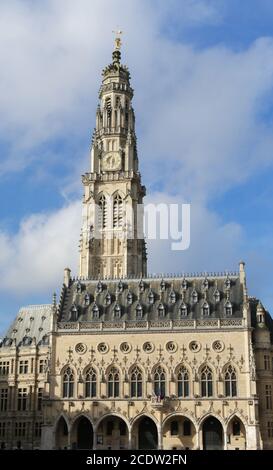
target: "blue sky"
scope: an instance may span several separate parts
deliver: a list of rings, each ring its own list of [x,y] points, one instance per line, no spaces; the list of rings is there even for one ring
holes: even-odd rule
[[[78,247],[81,218],[81,174],[90,168],[90,142],[93,129],[102,69],[110,61],[113,44],[112,30],[119,26],[124,30],[122,57],[131,70],[137,124],[138,150],[143,180],[147,188],[148,201],[190,202],[192,206],[192,227],[191,248],[186,252],[172,253],[168,242],[150,242],[149,247],[149,272],[213,271],[237,269],[239,260],[244,259],[246,264],[249,293],[260,298],[268,309],[273,311],[273,296],[271,282],[273,263],[273,191],[272,187],[273,167],[273,3],[269,0],[179,0],[97,1],[48,0],[42,2],[2,0],[0,6],[0,194],[2,203],[0,207],[0,334],[4,332],[20,306],[35,303],[50,303],[54,290],[58,292],[62,282],[63,268],[68,264],[77,275]]]

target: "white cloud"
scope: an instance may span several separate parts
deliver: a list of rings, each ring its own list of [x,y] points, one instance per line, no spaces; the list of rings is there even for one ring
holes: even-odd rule
[[[167,244],[155,243],[150,254],[152,271],[182,271],[228,269],[237,264],[242,247],[243,232],[241,227],[232,222],[228,224],[207,208],[207,201],[217,193],[243,181],[264,166],[272,164],[273,154],[272,131],[261,118],[273,83],[273,41],[269,38],[259,39],[246,50],[232,51],[226,45],[197,50],[190,46],[169,40],[161,34],[162,24],[170,14],[172,3],[160,2],[160,8],[147,0],[128,1],[84,0],[50,0],[42,2],[1,0],[0,9],[0,136],[11,145],[11,152],[1,156],[0,174],[21,169],[36,160],[47,169],[48,160],[44,156],[48,149],[41,153],[34,151],[38,146],[56,138],[72,139],[85,133],[88,126],[93,129],[101,68],[111,60],[112,31],[117,25],[124,30],[123,59],[129,66],[136,95],[134,100],[138,130],[139,157],[145,184],[149,187],[159,182],[166,201],[172,192],[194,205],[191,249],[178,255],[171,253]],[[7,290],[27,291],[53,289],[59,284],[63,269],[68,263],[77,273],[77,243],[80,231],[80,204],[75,202],[52,214],[33,215],[22,222],[18,233],[14,235],[4,232],[0,233],[0,272],[4,281],[1,287]],[[186,0],[180,13],[183,25],[221,21],[217,2]],[[74,161],[72,176],[60,190],[66,195],[80,175]],[[86,171],[89,164],[86,157]]]
[[[81,217],[81,206],[80,202],[75,202],[63,208],[48,214],[35,214],[22,221],[18,233],[12,235],[0,232],[0,273],[2,280],[0,288],[4,293],[11,292],[20,297],[22,294],[54,291],[61,286],[64,267],[68,264],[73,268],[73,272],[77,274],[78,258],[78,252],[77,247],[80,235]]]

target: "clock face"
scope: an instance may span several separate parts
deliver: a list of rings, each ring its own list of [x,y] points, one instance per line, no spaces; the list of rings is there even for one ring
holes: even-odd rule
[[[121,165],[121,157],[119,153],[117,152],[109,152],[103,157],[102,162],[102,166],[103,170],[110,171],[115,171],[120,169]]]

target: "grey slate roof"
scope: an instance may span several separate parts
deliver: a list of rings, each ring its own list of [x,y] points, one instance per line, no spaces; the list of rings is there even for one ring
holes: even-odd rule
[[[20,309],[15,319],[8,330],[0,345],[1,348],[12,346],[16,346],[45,345],[48,343],[48,334],[50,330],[51,317],[52,313],[52,305],[34,305],[23,307]]]
[[[230,316],[238,318],[242,318],[243,290],[238,275],[234,274],[229,276],[223,275],[212,277],[208,276],[190,277],[133,279],[111,280],[72,280],[69,287],[63,287],[59,308],[59,321],[101,321],[106,322],[119,318],[124,321],[147,320],[152,320],[160,318],[171,319],[178,319],[184,316],[194,319],[206,316],[213,318],[223,318]],[[204,305],[209,307],[209,313],[203,309]],[[231,310],[227,310],[226,306],[231,306]]]

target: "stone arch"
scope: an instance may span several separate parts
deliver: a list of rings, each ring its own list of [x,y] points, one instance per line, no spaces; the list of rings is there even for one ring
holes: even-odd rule
[[[94,445],[93,439],[94,437],[94,427],[91,419],[89,415],[84,413],[81,413],[74,417],[71,423],[71,430],[70,435],[71,445],[72,449],[92,449]]]
[[[110,413],[107,413],[100,417],[96,424],[95,428],[96,438],[97,439],[96,448],[99,450],[106,449],[110,450],[127,449],[129,448],[129,443],[130,425],[126,417],[125,417],[119,413],[114,412]]]
[[[213,413],[209,413],[202,418],[200,425],[202,441],[202,446],[203,450],[220,450],[224,449],[224,435],[225,431],[222,419],[218,416]]]
[[[113,367],[117,369],[118,370],[120,375],[122,376],[122,371],[121,366],[114,362],[112,362],[112,363],[108,365],[105,371],[105,376],[107,377],[108,374]]]
[[[111,194],[112,199],[114,200],[115,196],[118,195],[124,200],[125,196],[125,194],[120,188],[116,190]]]
[[[177,376],[177,374],[180,368],[184,367],[188,372],[191,378],[193,375],[192,369],[191,367],[187,362],[183,361],[183,362],[178,363],[175,368],[174,371],[175,376]]]
[[[79,418],[83,417],[87,418],[90,422],[93,428],[95,429],[95,426],[92,420],[92,419],[88,413],[81,412],[79,413],[75,416],[72,419],[70,423],[70,429],[72,429],[72,428],[75,423]]]
[[[131,422],[131,429],[137,421],[141,418],[145,416],[146,417],[150,418],[154,423],[157,427],[159,430],[159,423],[157,419],[150,413],[145,411],[146,412],[142,412],[133,418]]]
[[[203,423],[207,418],[211,416],[215,418],[221,423],[224,430],[225,430],[226,426],[224,419],[219,415],[213,411],[212,412],[208,411],[210,412],[205,413],[200,419],[198,423],[199,425],[199,430],[201,426],[202,428]]]
[[[159,424],[151,414],[147,413],[142,413],[134,418],[131,424],[132,444],[132,448],[137,449],[156,449],[158,448],[160,432]]]
[[[71,363],[66,363],[65,366],[64,364],[60,370],[60,374],[62,377],[64,373],[67,368],[68,368],[72,369],[75,376],[77,375],[77,370],[74,365],[69,364]]]
[[[69,440],[68,438],[70,430],[70,428],[68,420],[66,416],[62,413],[56,420],[53,427],[55,436],[55,449],[67,449],[69,444]]]
[[[198,368],[197,373],[200,378],[200,374],[203,368],[207,366],[208,367],[212,370],[213,376],[216,377],[217,371],[215,367],[209,362],[208,361],[204,361]]]
[[[198,440],[198,427],[196,422],[192,416],[188,413],[180,412],[173,412],[166,417],[162,423],[163,449],[183,449],[187,450],[192,449],[196,449]]]
[[[96,374],[98,378],[99,376],[99,370],[97,366],[92,363],[89,363],[89,364],[85,366],[82,372],[82,375],[84,378],[88,370],[92,368],[92,370],[93,368]]]
[[[68,416],[63,412],[61,414],[56,417],[53,427],[53,432],[55,432],[59,421],[61,417],[62,418],[63,418],[67,425],[69,431],[70,429],[70,424]]]
[[[237,364],[236,364],[231,360],[227,361],[223,366],[221,371],[223,375],[224,372],[225,374],[226,369],[230,366],[231,366],[235,369],[237,376],[239,373],[239,369]]]
[[[246,450],[247,446],[247,424],[244,418],[237,412],[235,412],[228,418],[226,426],[227,440],[227,450]]]
[[[189,413],[182,411],[174,411],[166,416],[162,422],[162,427],[165,425],[168,420],[174,417],[184,417],[190,420],[194,426],[196,432],[198,432],[198,425],[196,420]]]

